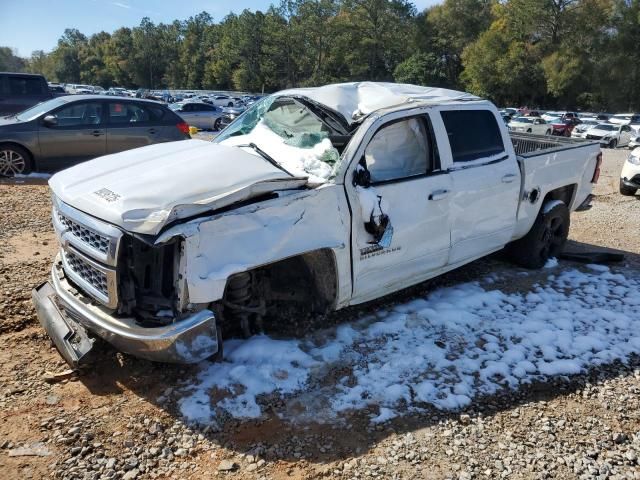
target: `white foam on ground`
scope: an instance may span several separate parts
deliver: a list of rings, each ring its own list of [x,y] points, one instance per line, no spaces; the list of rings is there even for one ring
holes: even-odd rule
[[[327,396],[334,414],[354,409],[372,408],[379,411],[371,421],[383,422],[405,412],[418,410],[426,403],[441,409],[457,409],[467,406],[475,397],[552,376],[576,374],[591,366],[627,358],[631,353],[640,352],[640,281],[610,272],[607,267],[591,266],[588,273],[572,270],[549,276],[545,285],[535,285],[530,292],[509,294],[496,290],[486,291],[476,282],[435,290],[426,297],[377,312],[349,325],[343,325],[320,336],[322,340],[274,340],[261,335],[244,341],[225,342],[225,362],[218,364],[204,363],[195,382],[186,389],[180,403],[181,412],[187,420],[205,423],[214,419],[217,411],[225,411],[234,417],[255,418],[263,413],[256,397],[262,394],[312,394],[311,381],[337,368],[353,372],[317,394]],[[223,399],[212,405],[210,393],[214,386],[224,391]]]

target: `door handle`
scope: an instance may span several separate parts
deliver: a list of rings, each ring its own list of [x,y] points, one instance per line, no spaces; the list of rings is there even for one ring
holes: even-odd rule
[[[98,137],[103,135],[103,132],[99,130],[94,130],[89,134],[95,137]]]
[[[439,190],[437,190],[433,192],[429,195],[428,199],[434,201],[438,201],[443,199],[447,197],[449,193],[449,190],[443,189]]]
[[[517,176],[518,175],[512,174],[507,174],[502,177],[502,182],[505,183],[511,183],[516,180]]]

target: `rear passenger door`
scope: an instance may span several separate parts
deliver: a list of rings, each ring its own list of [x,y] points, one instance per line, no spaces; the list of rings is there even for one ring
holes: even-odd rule
[[[152,111],[150,107],[141,103],[116,101],[109,101],[107,111],[108,116],[107,131],[107,153],[115,153],[164,141],[162,134],[162,126]]]
[[[442,108],[440,113],[449,142],[449,150],[446,154],[451,155],[450,172],[453,184],[453,193],[450,200],[451,224],[451,251],[449,263],[454,264],[484,255],[501,248],[510,241],[515,227],[520,188],[520,174],[517,162],[505,147],[501,129],[492,111],[475,108],[464,107],[457,109],[449,110]]]

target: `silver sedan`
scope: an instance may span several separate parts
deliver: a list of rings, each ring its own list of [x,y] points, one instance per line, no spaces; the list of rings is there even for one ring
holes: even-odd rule
[[[168,107],[181,117],[182,117],[187,124],[204,130],[215,129],[217,125],[216,121],[222,116],[222,108],[202,102],[184,102],[172,104]]]

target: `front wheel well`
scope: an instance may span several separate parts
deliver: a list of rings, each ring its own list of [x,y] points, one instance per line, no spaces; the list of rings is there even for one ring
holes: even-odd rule
[[[263,330],[263,321],[269,326],[289,321],[298,322],[308,316],[322,315],[335,308],[338,288],[336,261],[333,252],[329,249],[320,249],[291,257],[266,265],[232,275],[227,281],[223,298],[219,303],[223,315],[223,330],[248,336]]]
[[[29,159],[33,164],[34,158],[33,152],[29,149],[29,148],[24,145],[17,142],[11,141],[0,141],[0,149],[4,146],[11,146],[18,147],[24,150],[28,153],[30,157]]]

